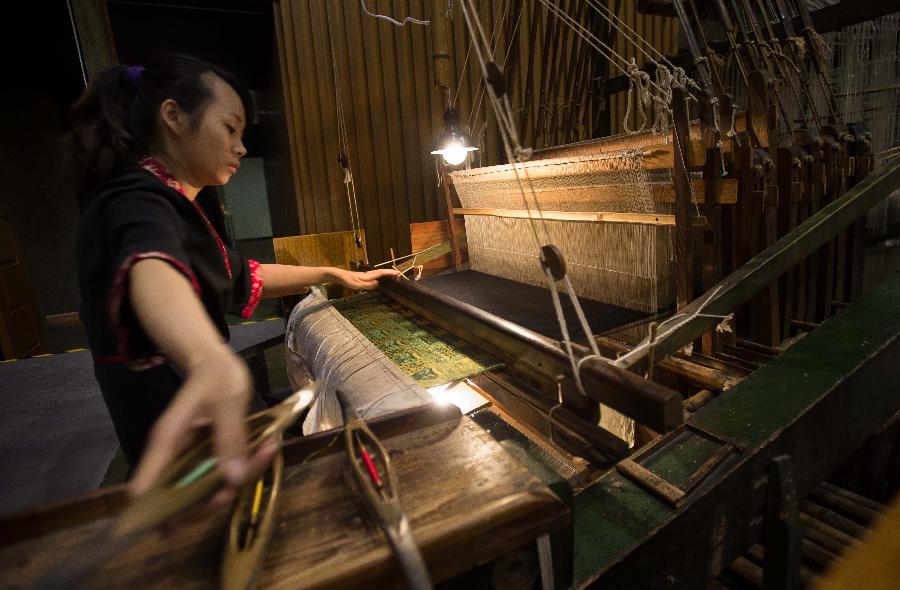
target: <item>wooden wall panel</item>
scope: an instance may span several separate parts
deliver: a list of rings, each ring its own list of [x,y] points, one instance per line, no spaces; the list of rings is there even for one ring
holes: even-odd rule
[[[433,87],[430,27],[408,24],[402,28],[364,14],[357,0],[274,0],[274,12],[289,139],[292,185],[302,234],[347,230],[351,228],[347,196],[339,163],[338,104],[342,105],[362,227],[367,230],[370,263],[385,260],[391,247],[399,254],[410,252],[409,224],[446,218],[446,208],[437,185],[432,142],[443,126],[444,97]],[[608,117],[612,132],[621,132],[626,93],[611,97],[607,112],[598,113],[596,101],[575,98],[597,88],[592,79],[599,73],[613,77],[620,74],[537,0],[482,0],[478,3],[481,21],[492,41],[494,60],[510,69],[511,105],[520,124],[519,132],[523,146],[542,147],[587,139],[595,133],[596,122]],[[479,143],[476,164],[489,165],[503,161],[503,148],[459,6],[454,7],[448,38],[454,82],[451,92],[462,123]],[[619,16],[665,54],[674,54],[677,32],[674,19],[637,15],[630,0],[621,1]],[[407,16],[428,20],[431,0],[367,0],[368,10],[401,19]],[[551,0],[599,35],[606,26],[583,0]],[[625,56],[643,64],[643,56],[616,34],[612,45]],[[334,63],[341,100],[336,99]],[[605,0],[613,8],[617,0]]]

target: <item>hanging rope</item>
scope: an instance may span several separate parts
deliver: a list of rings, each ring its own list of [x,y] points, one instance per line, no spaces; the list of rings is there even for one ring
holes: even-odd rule
[[[512,118],[512,111],[506,94],[499,95],[494,84],[487,84],[487,92],[497,119],[507,158],[511,163],[521,198],[527,212],[536,246],[541,252],[542,267],[547,276],[558,322],[563,336],[567,355],[570,361],[578,390],[581,394],[586,395],[579,375],[581,364],[576,359],[572,346],[567,323],[561,305],[557,282],[562,281],[573,305],[584,333],[588,336],[588,340],[592,350],[592,357],[601,358],[598,347],[590,336],[592,332],[568,276],[554,276],[551,264],[546,263],[546,253],[556,250],[550,245],[551,241],[549,228],[524,163],[531,157],[531,150],[522,148],[519,142],[518,134]],[[461,5],[469,33],[476,41],[474,45],[483,76],[489,81],[492,77],[490,71],[498,66],[492,62],[488,63],[485,57],[490,44],[470,0],[462,0]],[[538,232],[538,224],[542,227],[546,239],[543,247]],[[532,209],[528,195],[532,197],[536,216]]]
[[[344,173],[343,183],[348,204],[348,211],[355,244],[354,257],[357,264],[360,262],[359,253],[361,249],[364,262],[368,263],[366,246],[361,237],[361,225],[350,156],[349,139],[345,118],[340,85],[340,75],[334,43],[334,36],[335,28],[330,8],[325,6],[329,28],[328,32],[331,56],[338,129],[339,152],[338,161]]]
[[[538,0],[565,25],[569,27],[593,48],[610,62],[618,71],[627,76],[630,61],[601,40],[589,30],[569,15],[557,5],[547,0]],[[665,95],[665,89],[660,88],[651,80],[649,84],[654,93],[661,96]],[[634,40],[626,39],[635,45]]]
[[[624,117],[623,126],[626,133],[635,133],[645,130],[648,119],[647,112],[652,106],[653,98],[649,90],[650,76],[638,68],[634,58],[632,58],[628,67],[629,87],[626,100],[626,112]],[[632,98],[633,94],[637,96],[634,102],[637,106],[638,115],[640,119],[640,124],[639,128],[633,131],[629,130],[628,122],[630,117],[632,104]]]
[[[420,25],[430,25],[430,20],[420,20],[407,16],[402,22],[396,20],[391,17],[384,15],[373,13],[368,10],[366,4],[366,0],[360,0],[360,4],[365,14],[371,17],[384,20],[402,28],[407,22]]]

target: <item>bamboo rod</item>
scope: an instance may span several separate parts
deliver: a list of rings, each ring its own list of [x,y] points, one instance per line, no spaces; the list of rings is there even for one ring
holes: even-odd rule
[[[756,543],[749,548],[745,555],[751,562],[761,567],[764,564],[765,550],[762,544]],[[812,582],[816,577],[814,573],[802,564],[800,565],[800,576],[801,588],[808,588]]]
[[[857,494],[848,490],[844,489],[829,482],[823,482],[816,488],[848,499],[871,509],[881,514],[887,510],[885,506],[866,497]]]
[[[733,377],[722,370],[704,366],[676,356],[671,356],[663,360],[655,363],[656,369],[688,380],[703,388],[718,393],[722,392],[740,379]],[[610,351],[615,355],[627,352],[630,348],[625,343],[611,338],[595,335],[594,340],[601,348]]]
[[[848,534],[860,539],[866,536],[868,529],[845,517],[840,514],[822,506],[807,500],[801,503],[801,510],[806,513],[844,533]]]
[[[818,528],[811,526],[803,525],[803,536],[819,546],[830,551],[836,555],[842,555],[851,545],[847,545],[834,537],[825,533]]]
[[[556,221],[589,222],[620,223],[627,223],[649,225],[675,225],[675,219],[673,215],[659,214],[649,214],[606,212],[537,211],[487,208],[454,208],[453,213],[457,215],[476,215],[523,219],[541,219]]]
[[[715,394],[708,389],[704,389],[688,398],[683,401],[683,406],[686,411],[690,412],[694,412],[716,397]]]
[[[806,511],[801,511],[800,516],[800,521],[807,529],[815,529],[824,534],[829,536],[844,545],[848,546],[852,545],[856,542],[855,538],[847,533],[836,528],[810,515]]]
[[[847,517],[851,518],[858,523],[867,525],[873,522],[881,513],[878,511],[847,498],[828,491],[819,487],[810,492],[809,499],[814,501],[818,504],[836,511]]]
[[[763,588],[763,571],[761,567],[755,564],[745,557],[739,557],[728,567],[732,572],[756,588]]]

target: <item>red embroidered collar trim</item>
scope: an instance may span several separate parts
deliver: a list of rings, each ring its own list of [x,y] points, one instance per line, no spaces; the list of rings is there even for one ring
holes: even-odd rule
[[[161,162],[156,159],[151,157],[146,157],[137,164],[150,172],[166,185],[175,190],[187,198],[186,192],[181,184],[175,177]]]
[[[137,164],[143,168],[149,171],[158,179],[166,185],[175,190],[187,198],[186,192],[181,184],[174,176],[161,162],[154,158],[150,157],[146,157]],[[224,243],[196,200],[191,200],[194,206],[216,241],[222,255],[225,269],[229,278],[232,278],[232,273],[228,256]]]

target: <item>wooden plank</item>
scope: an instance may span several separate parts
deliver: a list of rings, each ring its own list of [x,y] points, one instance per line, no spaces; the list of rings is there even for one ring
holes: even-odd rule
[[[431,101],[437,94],[431,86],[415,82],[412,87],[415,94],[415,111],[413,124],[418,133],[419,141],[418,145],[422,147],[432,146],[434,139],[433,130],[440,126],[436,123],[441,119],[433,120],[432,115]],[[438,219],[437,195],[435,189],[435,175],[431,172],[433,167],[428,165],[417,177],[421,185],[416,185],[413,181],[411,190],[422,196],[424,202],[421,208],[414,206],[411,222],[427,221]],[[420,81],[430,78],[428,61],[420,58],[428,53],[428,37],[431,33],[430,27],[413,27],[407,33],[410,45],[409,50],[412,56],[411,65],[414,81]],[[423,158],[427,161],[428,156],[420,155],[408,163],[414,169],[414,163]],[[408,11],[401,14],[410,14]]]
[[[410,239],[413,252],[417,252],[449,240],[450,236],[448,222],[443,220],[424,222],[410,224]],[[455,266],[452,252],[423,264],[423,276],[428,276]],[[462,220],[454,219],[454,224],[458,235],[464,232],[465,226]],[[462,252],[468,252],[464,247]]]
[[[377,81],[369,78],[370,90],[380,85],[383,93],[384,115],[378,114],[374,96],[369,108],[374,108],[377,114],[373,114],[373,119],[380,118],[385,125],[382,133],[376,135],[380,145],[374,148],[386,153],[388,158],[389,184],[385,187],[393,204],[393,214],[387,226],[390,230],[385,233],[386,245],[393,248],[397,253],[409,253],[409,234],[407,230],[410,222],[410,212],[408,180],[409,175],[406,168],[407,156],[404,150],[403,120],[411,111],[407,101],[411,88],[401,86],[399,82],[396,58],[397,51],[396,42],[401,35],[398,28],[378,19],[368,19],[377,23],[380,54],[381,76],[378,84],[372,84]],[[419,152],[424,155],[425,151]]]
[[[458,412],[423,428],[382,437],[398,475],[401,500],[434,583],[495,558],[565,524],[568,511],[555,495],[511,456],[486,431]],[[287,470],[276,529],[259,578],[259,587],[324,588],[347,587],[392,588],[399,574],[396,561],[378,528],[371,524],[346,477],[346,458],[339,443],[329,451],[304,463],[298,448],[286,454]],[[222,512],[185,528],[176,535],[150,534],[138,545],[104,566],[97,576],[106,588],[184,588],[217,586],[224,527]],[[103,519],[80,524],[0,548],[5,587],[26,586],[38,573],[68,556],[103,525]],[[335,435],[325,432],[315,439],[320,448]],[[78,512],[83,501],[69,502],[68,513]],[[99,506],[108,515],[115,514],[117,506]]]
[[[82,326],[80,319],[79,312],[68,312],[56,314],[50,314],[45,316],[45,320],[48,326],[55,327]]]
[[[333,266],[349,270],[351,261],[363,260],[363,249],[357,248],[354,239],[354,233],[350,231],[335,232],[278,238],[272,239],[276,262],[282,264],[305,266]],[[365,231],[361,230],[360,237],[364,245],[366,240]]]
[[[616,464],[616,470],[620,473],[628,477],[661,499],[673,506],[677,506],[686,494],[681,490],[639,464],[630,459],[626,459]]]
[[[508,218],[527,219],[531,218],[538,219],[542,216],[544,219],[558,221],[588,222],[619,223],[626,223],[652,225],[675,225],[675,216],[663,214],[650,214],[607,212],[594,212],[544,211],[540,212],[536,211],[507,209],[485,208],[454,208],[452,212],[456,215],[478,215]]]
[[[303,206],[302,195],[308,191],[308,177],[304,172],[306,161],[302,149],[302,118],[299,93],[295,90],[300,86],[295,82],[298,75],[297,54],[292,15],[292,6],[282,3],[274,4],[276,32],[280,57],[279,61],[281,77],[280,81],[283,95],[289,152],[288,165],[291,175],[293,194],[300,230],[305,233],[314,231],[314,213]]]
[[[311,190],[303,195],[303,207],[311,209],[314,214],[314,232],[327,232],[335,230],[331,220],[331,208],[332,200],[328,175],[329,164],[326,160],[325,132],[322,128],[322,110],[326,106],[334,103],[333,93],[330,98],[320,96],[319,89],[332,76],[324,70],[324,63],[330,63],[330,55],[327,59],[320,53],[327,50],[322,41],[316,41],[317,34],[326,24],[317,12],[315,3],[310,3],[302,7],[301,3],[293,3],[293,25],[297,43],[299,48],[306,48],[311,54],[304,55],[297,62],[299,68],[300,84],[298,88],[301,98],[303,120],[305,124],[305,132],[300,138],[306,149],[306,159]]]
[[[456,271],[460,271],[462,266],[462,247],[456,225],[454,222],[455,217],[453,213],[454,206],[452,184],[449,174],[442,171],[441,181],[442,187],[442,193],[446,207],[448,223],[447,227],[451,245],[451,250],[453,265]]]

